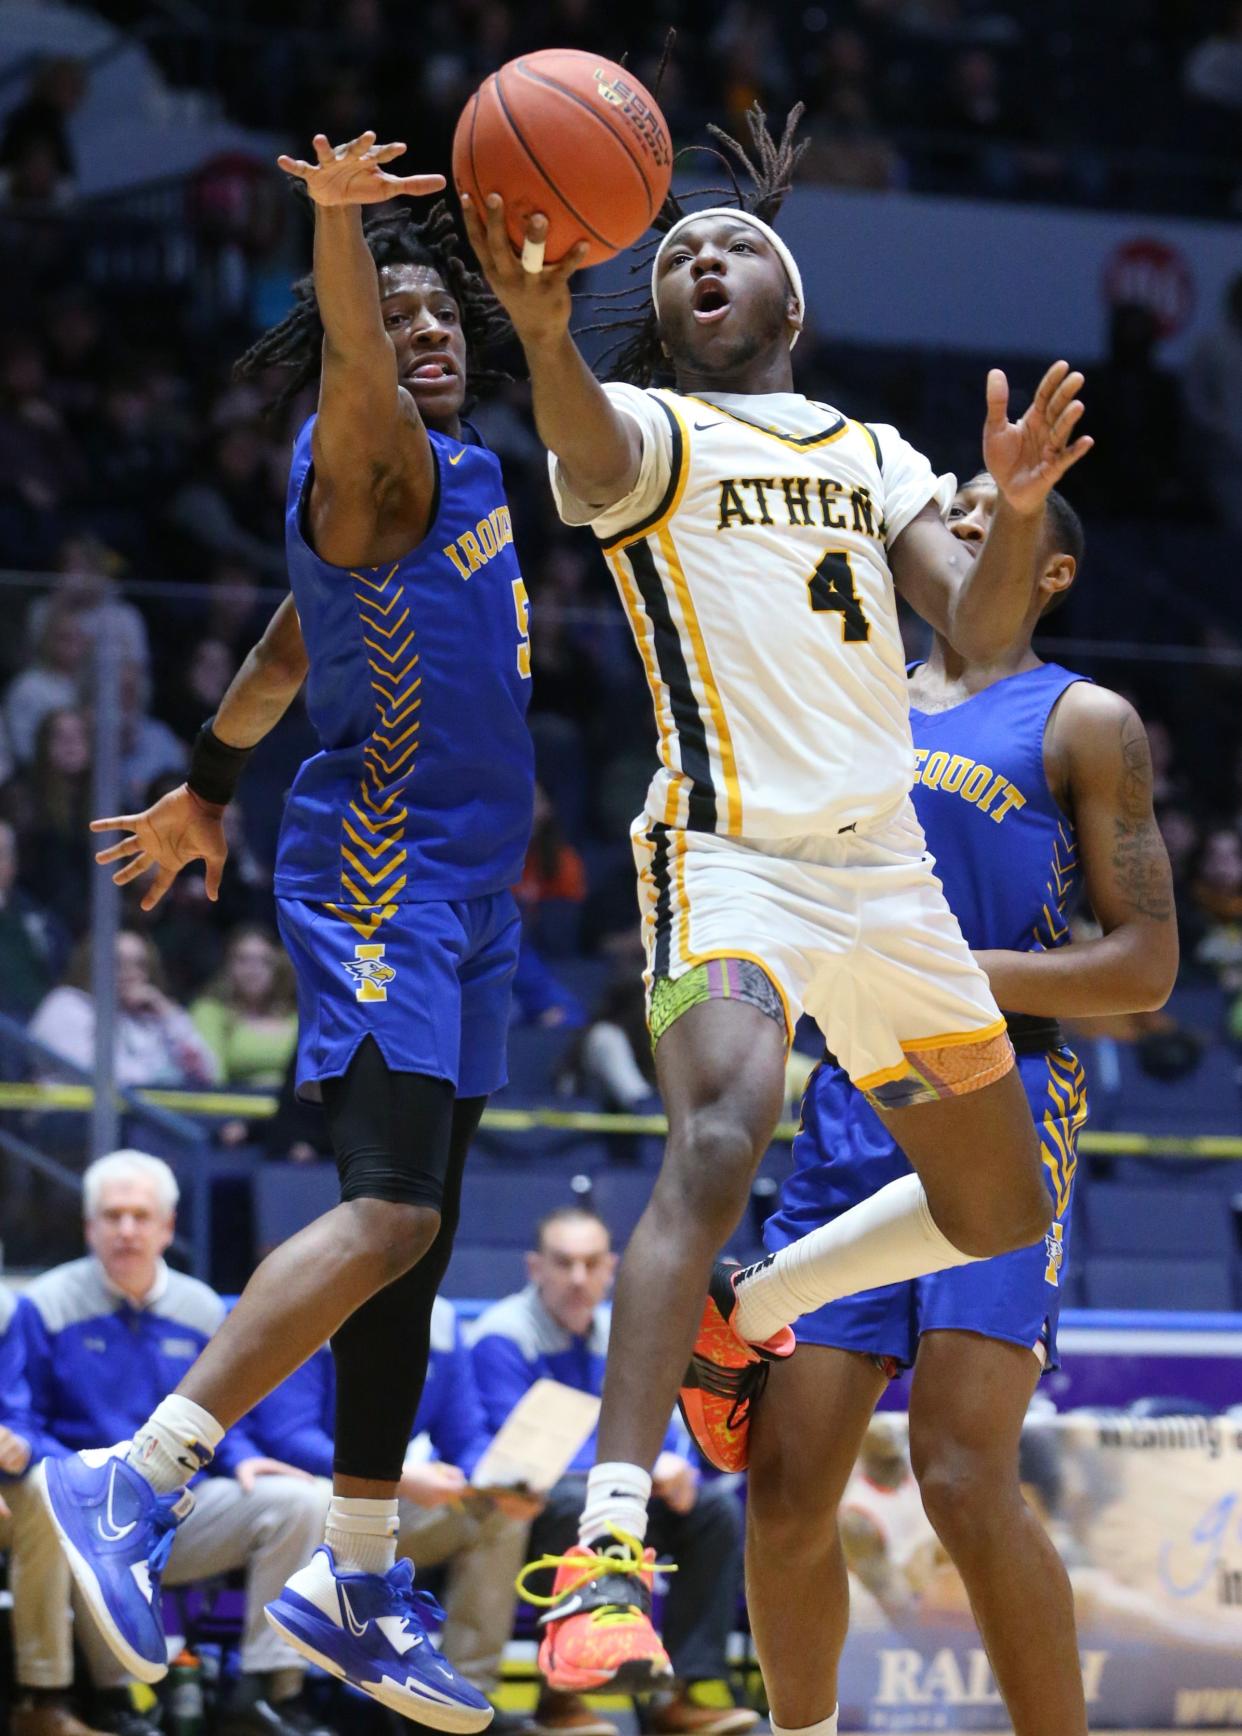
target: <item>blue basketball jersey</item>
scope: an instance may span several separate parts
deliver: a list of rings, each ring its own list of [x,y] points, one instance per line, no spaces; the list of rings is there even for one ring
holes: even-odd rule
[[[972,950],[1045,950],[1069,939],[1068,920],[1081,885],[1073,822],[1061,812],[1046,780],[1043,752],[1046,724],[1061,693],[1083,678],[1053,663],[1006,678],[947,710],[930,714],[911,708],[916,767],[913,801],[950,905]]]
[[[428,431],[438,481],[431,519],[423,541],[404,558],[375,568],[341,569],[322,561],[306,541],[305,518],[311,483],[313,415],[296,438],[287,499],[286,542],[290,578],[309,659],[307,706],[321,749],[300,768],[286,806],[274,886],[281,897],[321,902],[344,913],[365,939],[403,902],[470,899],[500,892],[520,879],[532,818],[533,748],[524,720],[531,686],[527,596],[517,560],[499,461],[471,435],[465,443]]]
[[[1011,676],[941,713],[910,712],[917,770],[913,799],[950,906],[973,950],[1050,950],[1069,941],[1068,921],[1081,884],[1073,822],[1060,811],[1045,776],[1043,752],[1047,721],[1062,692],[1082,678],[1054,664]],[[910,1364],[923,1330],[963,1330],[1032,1347],[1041,1340],[1050,1367],[1057,1365],[1056,1338],[1062,1264],[1069,1251],[1069,1212],[1077,1160],[1076,1140],[1088,1112],[1082,1071],[1073,1052],[1060,1045],[1055,1021],[1021,1021],[1034,1053],[1022,1055],[1018,1067],[1039,1133],[1045,1179],[1056,1218],[1046,1242],[994,1259],[833,1302],[798,1321],[801,1339]],[[777,1210],[764,1227],[765,1244],[774,1251],[833,1219],[910,1169],[888,1128],[831,1058],[812,1075]]]

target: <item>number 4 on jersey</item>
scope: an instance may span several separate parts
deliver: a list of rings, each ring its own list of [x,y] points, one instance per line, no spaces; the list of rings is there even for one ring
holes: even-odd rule
[[[841,551],[830,551],[825,553],[808,582],[811,609],[816,612],[835,611],[842,615],[842,634],[844,642],[864,642],[869,639],[870,625],[858,597],[849,555]]]

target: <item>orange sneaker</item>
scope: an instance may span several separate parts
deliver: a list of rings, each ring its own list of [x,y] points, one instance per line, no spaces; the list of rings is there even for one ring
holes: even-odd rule
[[[643,1692],[672,1677],[672,1665],[650,1618],[656,1552],[618,1531],[616,1551],[601,1552],[576,1544],[562,1556],[545,1556],[525,1566],[516,1583],[520,1596],[546,1609],[540,1624],[545,1629],[538,1656],[539,1668],[551,1688],[575,1693],[589,1692],[612,1684],[628,1692]],[[523,1586],[528,1573],[555,1566],[555,1582],[550,1598],[530,1593]]]
[[[732,1322],[738,1307],[734,1281],[742,1269],[731,1262],[718,1262],[713,1268],[708,1295],[691,1359],[679,1392],[679,1407],[683,1420],[704,1457],[719,1470],[733,1472],[744,1470],[748,1464],[751,1409],[766,1383],[771,1362],[790,1356],[797,1344],[789,1326],[762,1344],[751,1344],[740,1335]]]

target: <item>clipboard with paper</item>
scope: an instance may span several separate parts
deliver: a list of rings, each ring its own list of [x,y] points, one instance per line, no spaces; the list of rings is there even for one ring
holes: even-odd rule
[[[540,1379],[519,1400],[475,1468],[471,1483],[478,1490],[499,1489],[546,1494],[566,1471],[597,1424],[601,1400],[551,1379]]]

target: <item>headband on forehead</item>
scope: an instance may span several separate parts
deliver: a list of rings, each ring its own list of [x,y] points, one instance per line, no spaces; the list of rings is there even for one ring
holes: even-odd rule
[[[761,233],[780,259],[794,294],[799,320],[805,316],[805,300],[801,275],[790,249],[772,227],[758,216],[737,207],[710,207],[688,214],[677,221],[664,236],[654,258],[651,285],[652,300],[658,313],[657,289],[660,260],[677,235],[689,224],[711,218],[726,218],[746,225]],[[790,344],[791,350],[801,334],[799,329],[791,333]]]

